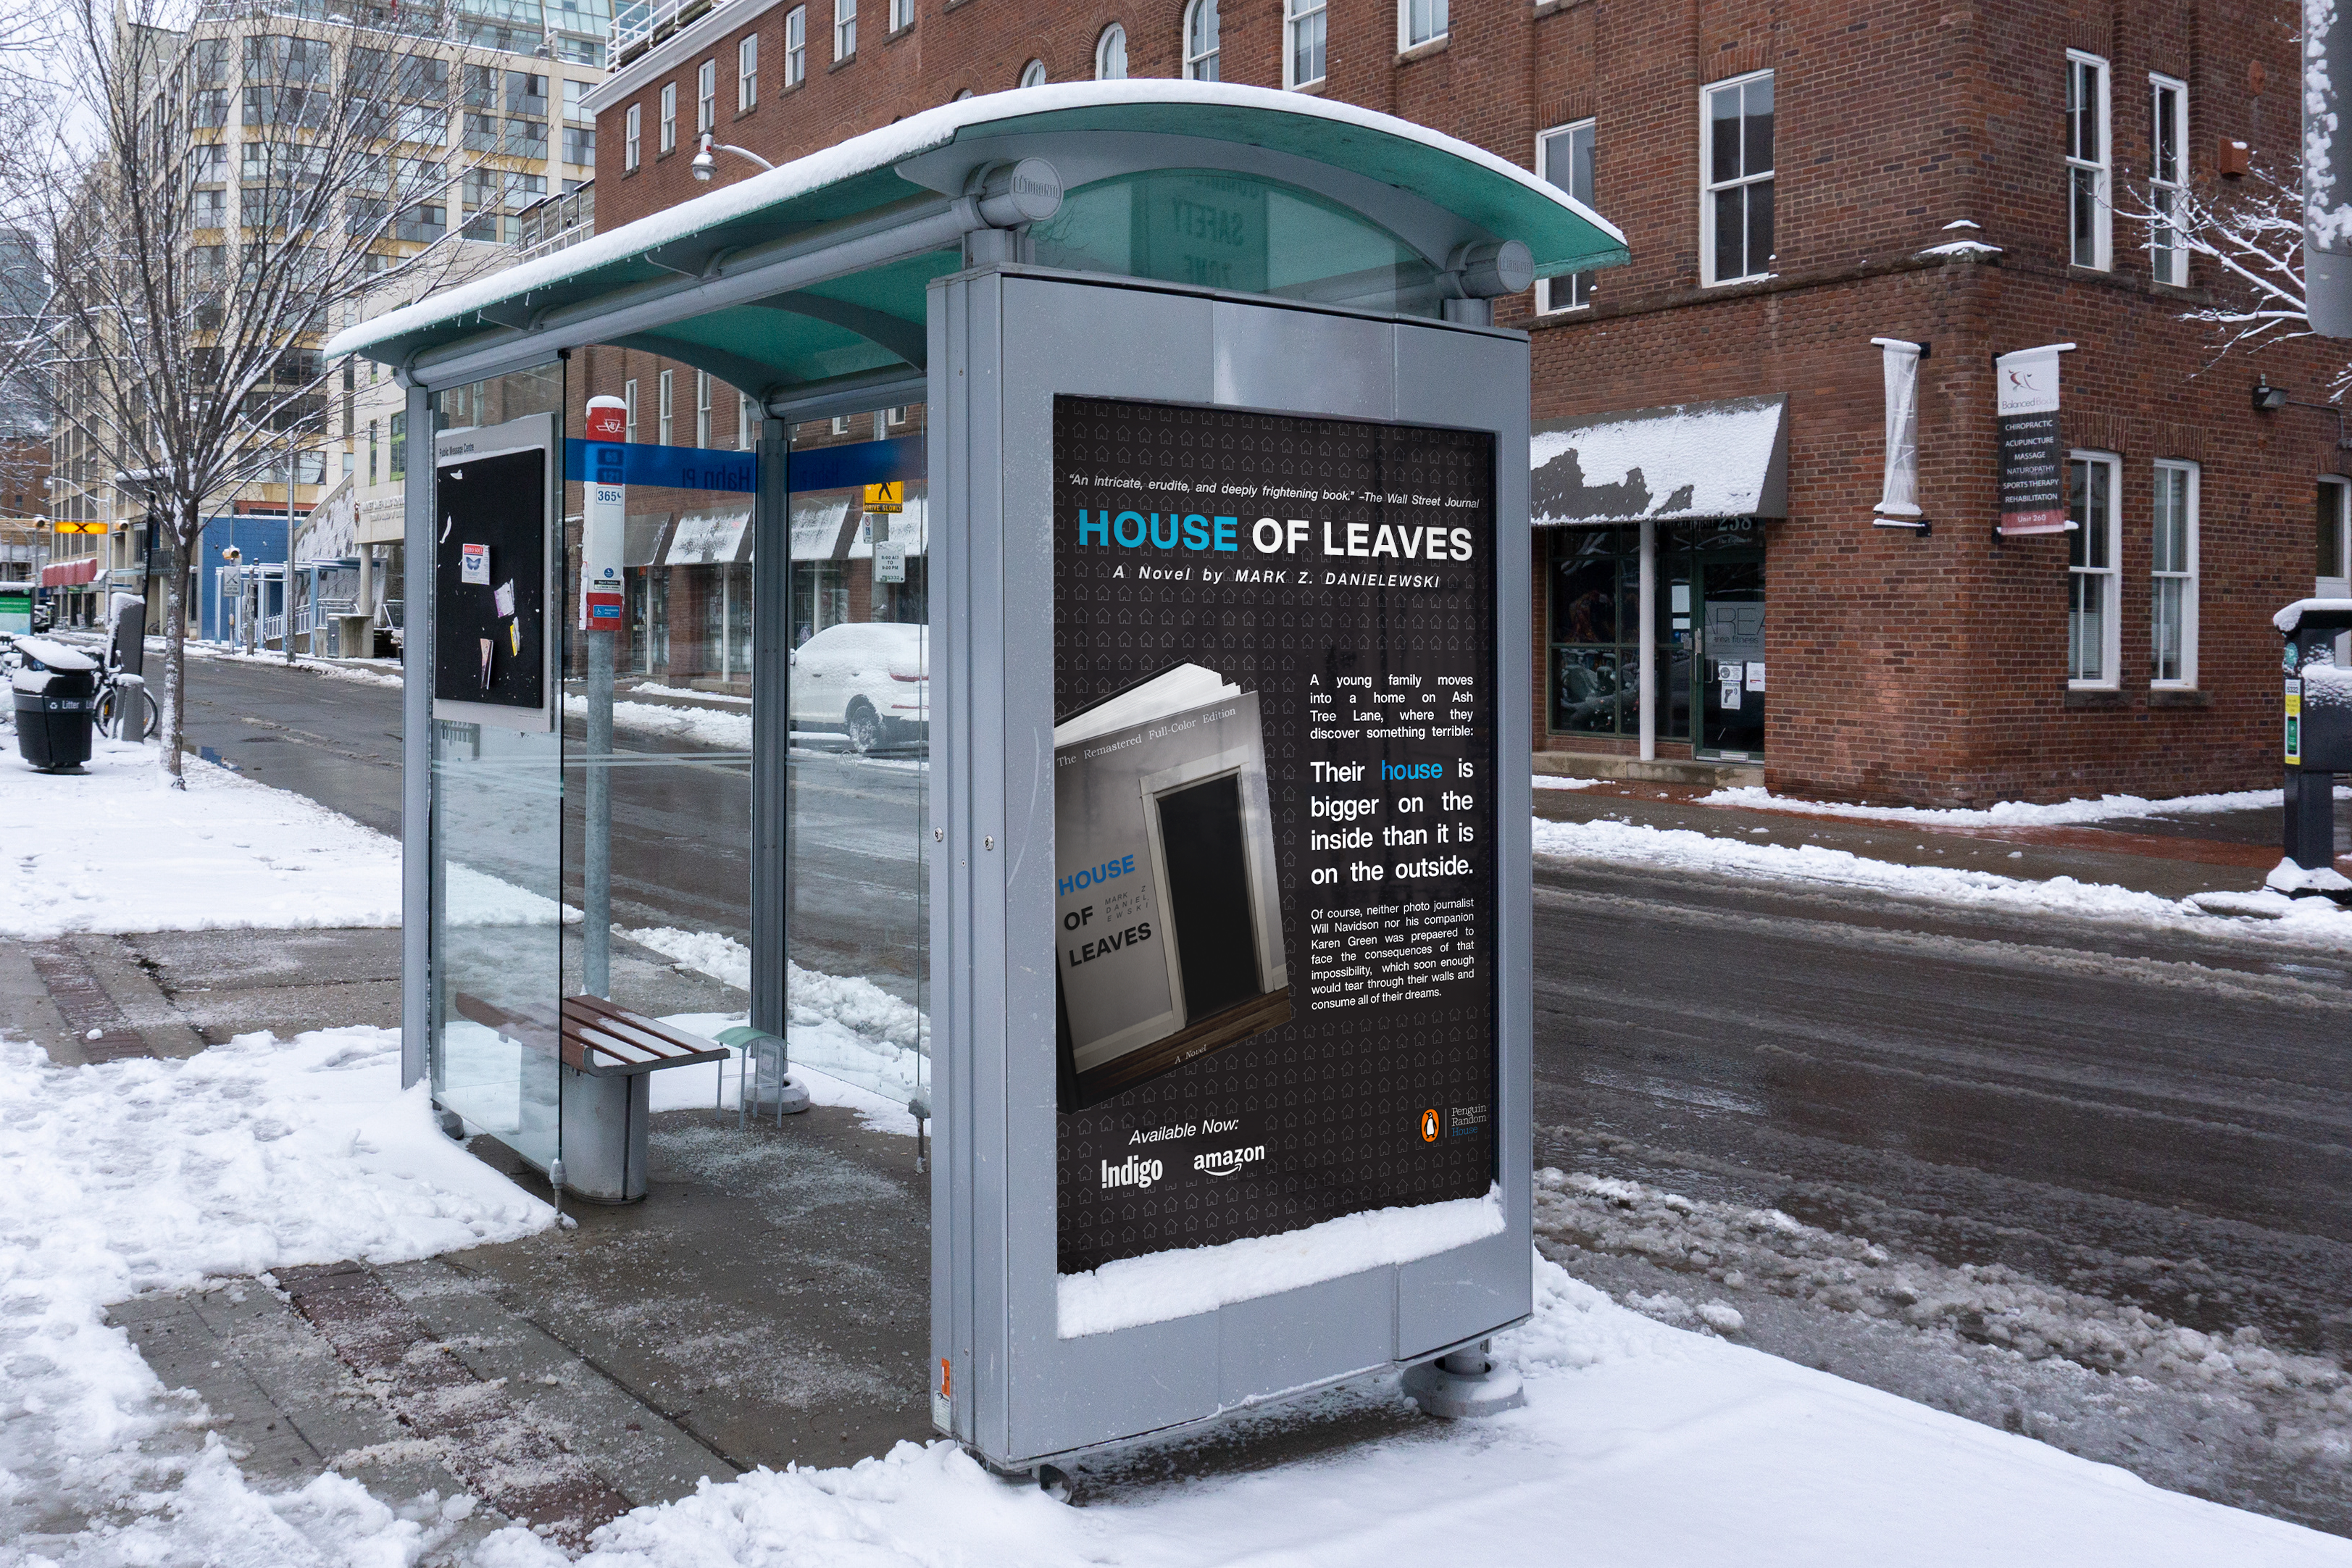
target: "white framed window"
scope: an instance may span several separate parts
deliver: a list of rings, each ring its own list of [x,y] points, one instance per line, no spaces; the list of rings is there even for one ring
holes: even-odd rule
[[[886,424],[892,426],[898,426],[907,423],[908,413],[908,405],[898,405],[886,409]]]
[[[915,0],[890,0],[889,26],[891,32],[896,33],[912,26],[915,20]]]
[[[713,131],[716,121],[716,59],[707,59],[698,67],[697,87],[696,132],[698,135]]]
[[[1774,251],[1774,77],[1767,70],[1710,85],[1701,94],[1702,142],[1701,256],[1704,284],[1719,285],[1770,276]]]
[[[2119,576],[2116,563],[2119,552],[2117,497],[2119,459],[2113,454],[2071,451],[2067,465],[2069,584],[2067,675],[2070,687],[2080,689],[2114,689],[2117,684]]]
[[[674,371],[665,370],[659,373],[657,386],[657,425],[659,444],[666,446],[673,444],[674,407]]]
[[[636,170],[641,164],[641,105],[633,103],[626,108],[625,118],[624,163],[625,172]]]
[[[1095,76],[1097,79],[1125,79],[1128,76],[1127,36],[1123,25],[1113,23],[1105,28],[1098,38],[1095,55]]]
[[[2148,242],[2151,278],[2157,282],[2183,287],[2189,283],[2188,252],[2181,240],[2186,225],[2189,166],[2186,84],[2176,79],[2150,73],[2151,123],[2148,162],[2149,205],[2156,216],[2149,224]]]
[[[1192,0],[1185,12],[1183,33],[1183,76],[1188,79],[1214,81],[1219,79],[1219,38],[1220,24],[1218,0]]]
[[[835,0],[833,51],[835,62],[855,57],[857,42],[857,0]]]
[[[2193,688],[2197,682],[2198,573],[2200,466],[2185,460],[2158,460],[2153,471],[2151,576],[2151,684],[2158,687]]]
[[[658,150],[662,154],[674,151],[677,143],[677,83],[671,82],[664,85],[659,95],[659,123]]]
[[[739,40],[738,81],[738,111],[741,112],[754,108],[758,102],[759,53],[759,36],[755,32]]]
[[[697,413],[696,425],[696,445],[699,447],[710,447],[712,402],[711,392],[711,378],[707,372],[697,371],[695,379]]]
[[[1587,119],[1541,132],[1537,139],[1537,175],[1589,206],[1593,204],[1596,121]],[[1593,272],[1580,272],[1564,277],[1541,279],[1538,284],[1537,310],[1547,313],[1586,307],[1591,304]]]
[[[784,52],[783,87],[787,89],[797,86],[806,79],[806,8],[804,5],[793,7],[786,15],[783,26]]]
[[[638,380],[630,377],[624,382],[623,397],[625,407],[625,441],[633,444],[637,441],[639,400],[638,392]]]
[[[1285,0],[1284,63],[1284,88],[1292,89],[1311,86],[1323,80],[1326,69],[1326,0]]]
[[[2068,191],[2069,257],[2073,265],[2100,270],[2112,268],[2109,69],[2104,58],[2071,49],[2066,54],[2065,148]]]
[[[739,416],[738,444],[739,449],[751,450],[757,444],[758,424],[753,399],[749,395],[739,394]]]
[[[1403,50],[1444,37],[1449,30],[1449,0],[1398,0],[1399,31],[1399,49]]]
[[[1026,63],[1019,76],[1018,86],[1024,89],[1045,85],[1048,79],[1047,70],[1041,59],[1033,58]]]
[[[831,434],[837,437],[849,434],[850,420],[848,416],[835,416],[831,422]]]

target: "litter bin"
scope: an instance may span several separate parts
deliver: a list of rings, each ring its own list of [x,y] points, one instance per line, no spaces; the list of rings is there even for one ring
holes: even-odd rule
[[[54,773],[80,767],[91,755],[98,663],[72,647],[47,638],[18,637],[14,644],[22,664],[12,678],[15,724],[20,753],[29,766]]]

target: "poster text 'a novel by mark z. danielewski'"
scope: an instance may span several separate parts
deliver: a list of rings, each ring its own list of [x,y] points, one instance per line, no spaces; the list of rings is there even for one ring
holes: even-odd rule
[[[1054,504],[1059,1270],[1076,1273],[1118,1258],[1294,1230],[1350,1213],[1481,1195],[1494,1178],[1495,438],[1487,433],[1064,396],[1055,400]]]

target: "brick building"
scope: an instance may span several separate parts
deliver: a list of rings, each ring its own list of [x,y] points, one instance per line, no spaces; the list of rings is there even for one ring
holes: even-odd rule
[[[2309,341],[2221,359],[2208,329],[2181,318],[2225,287],[2220,267],[2161,242],[2137,216],[2185,188],[2238,191],[2245,166],[2292,158],[2298,124],[2293,41],[2278,14],[2249,5],[2032,5],[1947,12],[1920,6],[1639,5],[1611,0],[735,0],[639,16],[585,106],[596,116],[598,222],[607,230],[710,189],[689,172],[701,133],[779,163],[963,94],[1113,74],[1201,77],[1321,94],[1413,119],[1517,161],[1583,195],[1627,233],[1630,267],[1539,285],[1496,313],[1533,336],[1538,471],[1535,661],[1540,764],[1578,772],[1632,763],[1643,749],[1636,670],[1654,668],[1650,751],[1701,777],[1748,773],[1790,793],[1940,804],[2260,786],[2276,782],[2273,608],[2315,590],[2342,592],[2347,530],[2336,419],[2295,406],[2258,413],[2249,395],[2256,376],[2318,403],[2343,358]],[[1994,354],[2066,342],[2063,423],[2072,531],[1996,536]],[[1916,376],[1916,473],[1888,473],[1888,348],[1924,344]],[[651,386],[666,368],[646,355],[594,351],[592,391]],[[715,184],[756,174],[754,162],[720,151]],[[1637,585],[1647,577],[1654,614],[1644,644]]]

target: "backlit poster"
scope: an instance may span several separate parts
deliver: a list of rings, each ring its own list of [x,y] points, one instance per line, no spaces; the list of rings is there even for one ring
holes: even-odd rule
[[[1479,1196],[1495,1178],[1495,438],[1488,433],[1061,396],[1055,413],[1055,772],[1059,1270],[1074,1274],[1118,1258],[1293,1230],[1354,1212]]]

